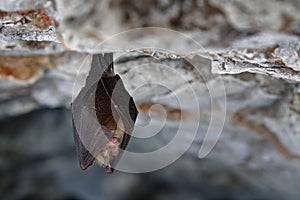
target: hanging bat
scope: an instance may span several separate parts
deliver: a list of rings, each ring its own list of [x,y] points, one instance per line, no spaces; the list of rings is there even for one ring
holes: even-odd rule
[[[76,98],[71,105],[73,127],[74,139],[79,160],[80,166],[84,171],[86,169],[95,162],[105,167],[107,173],[112,173],[122,153],[122,149],[125,149],[129,141],[138,113],[134,101],[125,88],[121,78],[117,75],[114,74],[113,57],[113,53],[104,53],[104,55],[100,54],[93,55],[91,69],[87,78],[85,86],[81,90]]]

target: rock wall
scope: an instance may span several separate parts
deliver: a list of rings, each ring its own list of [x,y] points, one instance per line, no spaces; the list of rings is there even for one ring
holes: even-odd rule
[[[249,199],[263,198],[272,199],[297,199],[299,195],[300,161],[300,85],[300,2],[296,0],[256,0],[251,2],[239,0],[206,0],[192,1],[162,0],[130,1],[126,0],[108,1],[59,0],[17,1],[0,1],[0,118],[14,117],[41,108],[68,107],[84,83],[91,64],[91,53],[115,52],[115,70],[124,80],[125,86],[134,97],[140,111],[139,122],[147,121],[149,112],[154,121],[149,128],[157,126],[162,117],[166,117],[166,125],[159,135],[150,140],[144,141],[133,140],[128,148],[133,150],[148,151],[162,147],[172,140],[174,129],[181,122],[199,125],[196,137],[186,154],[175,166],[158,173],[155,177],[164,175],[166,182],[176,188],[170,181],[177,173],[185,173],[181,166],[186,166],[202,180],[206,170],[214,179],[207,179],[215,190],[219,188],[214,184],[220,184],[224,188],[238,188],[239,194],[229,193],[230,199],[239,199],[248,195]],[[217,132],[219,124],[222,131],[216,145],[206,158],[198,161],[199,147],[206,142],[215,142],[204,138],[211,125],[215,129],[211,132]],[[3,139],[10,145],[1,145],[1,152],[6,152],[15,145],[15,141],[5,140],[11,134],[3,129]],[[12,163],[1,167],[1,174],[18,163],[3,156],[1,163]],[[198,190],[183,189],[180,197],[199,196]],[[127,178],[132,187],[139,185],[140,177],[118,174]],[[195,93],[197,105],[200,111],[200,120],[196,117],[195,106],[191,101]],[[188,173],[183,179],[192,185],[199,183]],[[78,190],[79,186],[61,183],[73,192]],[[122,194],[127,194],[130,189],[123,191],[124,185],[120,184],[115,188]],[[200,190],[204,198],[216,199],[217,197]],[[107,192],[107,198],[120,199],[115,194]],[[22,142],[25,134],[20,132],[16,140]],[[188,141],[193,136],[188,130],[184,133]],[[148,177],[156,188],[159,181]],[[85,199],[95,199],[95,196],[84,194]],[[225,172],[221,172],[217,165],[223,166]],[[36,153],[29,153],[28,157],[35,157]],[[158,199],[165,199],[163,194],[156,197]],[[180,106],[176,98],[183,99]],[[116,176],[111,183],[119,182]],[[249,194],[257,191],[257,196]],[[16,152],[21,149],[17,145]],[[63,134],[56,136],[63,138]],[[234,186],[241,183],[241,187]]]

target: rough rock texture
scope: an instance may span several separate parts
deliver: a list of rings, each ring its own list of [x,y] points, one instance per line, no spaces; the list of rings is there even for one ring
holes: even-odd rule
[[[4,199],[140,199],[146,196],[150,199],[296,199],[300,196],[300,84],[300,0],[257,0],[249,2],[240,0],[203,0],[195,1],[159,0],[135,1],[59,0],[18,1],[0,1],[0,167],[0,192]],[[73,145],[69,111],[65,109],[44,110],[27,113],[35,109],[68,107],[84,83],[91,64],[91,53],[115,52],[115,70],[123,78],[125,86],[135,99],[140,113],[137,125],[148,125],[146,129],[136,129],[135,136],[145,137],[155,133],[165,119],[166,123],[155,137],[143,139],[131,139],[128,149],[135,152],[146,152],[161,148],[172,140],[181,121],[187,126],[184,133],[185,140],[177,145],[178,150],[193,138],[192,126],[198,124],[197,134],[186,154],[173,164],[161,171],[136,175],[118,172],[110,177],[106,176],[96,167],[84,173],[79,171]],[[198,159],[199,149],[211,124],[215,133],[222,127],[220,138],[210,154],[203,159]],[[226,110],[225,121],[221,118]],[[213,138],[208,138],[208,143],[213,142]],[[196,115],[200,110],[200,120]],[[199,109],[195,108],[194,98]]]

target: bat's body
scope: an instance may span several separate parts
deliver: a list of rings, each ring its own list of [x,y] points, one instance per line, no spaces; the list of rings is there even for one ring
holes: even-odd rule
[[[128,143],[138,112],[136,108],[132,97],[128,94],[120,77],[113,72],[113,63],[112,54],[93,55],[92,66],[86,85],[79,94],[72,105],[73,116],[74,138],[81,168],[86,169],[95,162],[105,167],[107,172],[111,173],[118,160],[121,155],[121,149],[125,149]],[[100,74],[98,80],[90,80],[95,76],[95,72]],[[81,117],[75,116],[77,110]],[[104,68],[105,70],[100,70],[97,68]]]

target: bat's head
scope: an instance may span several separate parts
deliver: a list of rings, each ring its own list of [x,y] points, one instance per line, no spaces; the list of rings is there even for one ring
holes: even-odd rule
[[[102,166],[104,166],[106,168],[106,172],[108,173],[112,173],[113,172],[113,168],[119,157],[121,152],[122,146],[123,141],[125,137],[125,133],[122,121],[120,120],[117,127],[116,132],[115,130],[114,134],[107,142],[95,158],[95,162]]]

